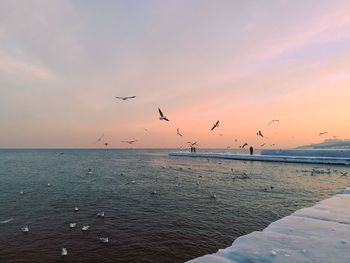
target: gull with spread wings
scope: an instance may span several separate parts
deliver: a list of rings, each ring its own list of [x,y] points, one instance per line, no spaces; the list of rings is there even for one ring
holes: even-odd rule
[[[116,99],[119,99],[125,101],[129,99],[133,99],[137,97],[135,96],[131,96],[121,97],[115,96]]]
[[[160,108],[158,108],[159,113],[160,115],[159,119],[162,120],[169,121],[169,120],[162,112]]]
[[[132,140],[130,141],[120,141],[123,143],[127,143],[131,145],[132,144],[135,142],[139,141],[137,140]]]
[[[219,119],[213,126],[211,129],[211,131],[218,127],[219,127]]]

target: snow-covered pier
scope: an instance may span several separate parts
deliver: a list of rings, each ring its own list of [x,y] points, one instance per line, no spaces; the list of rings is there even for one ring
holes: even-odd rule
[[[316,156],[307,156],[287,155],[289,156],[281,155],[272,155],[258,154],[254,155],[242,154],[227,153],[207,152],[188,152],[180,151],[178,152],[172,152],[168,154],[171,156],[194,157],[209,158],[231,159],[234,160],[257,161],[281,162],[292,163],[307,163],[316,164],[339,165],[350,165],[350,157],[338,157]]]
[[[244,236],[240,237],[233,242],[232,246],[225,249],[221,249],[216,253],[211,255],[207,255],[188,261],[188,263],[246,263],[250,262],[279,263],[331,263],[346,263],[350,262],[350,187],[345,190],[343,194],[339,194],[318,203],[313,207],[301,209],[291,215],[281,219],[271,224],[261,232],[254,232]]]

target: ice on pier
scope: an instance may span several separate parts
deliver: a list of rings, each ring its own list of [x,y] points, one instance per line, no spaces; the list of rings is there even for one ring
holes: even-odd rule
[[[312,207],[299,210],[294,213],[271,224],[261,232],[254,232],[236,239],[231,247],[219,250],[216,254],[208,255],[189,261],[191,263],[243,263],[254,262],[295,263],[308,262],[327,263],[331,262],[336,263],[349,263],[350,239],[350,190],[348,187],[343,193],[318,203]]]
[[[230,159],[234,160],[257,161],[277,162],[294,163],[302,163],[317,164],[340,165],[350,165],[350,157],[336,157],[314,156],[285,155],[273,154],[269,155],[265,154],[259,154],[253,155],[243,154],[227,153],[229,152],[224,153],[212,152],[198,152],[194,153],[188,152],[173,152],[169,153],[170,156],[193,157],[209,158]]]

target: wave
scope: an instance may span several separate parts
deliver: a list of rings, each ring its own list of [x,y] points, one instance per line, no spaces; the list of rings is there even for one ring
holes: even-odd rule
[[[12,218],[10,218],[6,220],[0,221],[0,224],[5,224],[10,222],[14,220],[14,218],[10,217]]]

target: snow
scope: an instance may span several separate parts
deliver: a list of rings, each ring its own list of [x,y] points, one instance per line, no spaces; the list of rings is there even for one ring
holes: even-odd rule
[[[271,262],[276,263],[304,263],[308,262],[327,263],[348,263],[350,254],[350,193],[348,188],[343,193],[320,202],[312,207],[299,210],[294,213],[271,224],[261,232],[254,232],[236,239],[231,247],[219,250],[216,254],[210,255],[206,255],[187,262],[191,263],[247,263],[258,262],[267,263]]]
[[[269,155],[290,156],[300,156],[307,157],[305,156],[314,157],[335,157],[350,158],[350,150],[346,150],[320,149],[283,149],[278,150],[274,149],[267,149],[261,151],[261,155]]]
[[[298,163],[326,164],[343,165],[350,165],[350,158],[338,157],[327,157],[305,156],[293,156],[271,155],[259,155],[261,154],[253,155],[244,154],[222,153],[200,152],[193,153],[189,152],[172,152],[168,154],[171,156],[195,157],[210,158],[214,158],[229,159],[238,160],[261,161],[279,162]]]

